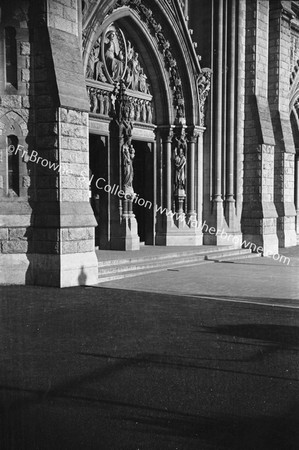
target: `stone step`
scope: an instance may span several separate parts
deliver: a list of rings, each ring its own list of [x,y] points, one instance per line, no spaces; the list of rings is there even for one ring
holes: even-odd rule
[[[168,268],[155,267],[157,268],[152,268],[133,270],[126,272],[117,273],[113,273],[105,275],[101,275],[99,278],[98,283],[102,283],[110,281],[139,276],[148,274],[153,273],[161,272],[161,270],[172,270],[171,268],[167,269]],[[188,264],[188,267],[201,265],[202,264],[209,264],[214,262],[212,261],[207,261],[203,259],[200,261],[195,262],[197,263],[192,263]],[[172,266],[177,268],[182,267],[186,267],[186,265],[177,264]]]
[[[113,265],[111,266],[99,267],[99,275],[103,275],[111,273],[115,273],[128,272],[134,270],[141,270],[150,268],[165,268],[176,265],[185,265],[191,263],[203,261],[205,260],[205,255],[197,255],[191,256],[192,255],[181,258],[176,257],[174,258],[170,258],[162,260],[152,260],[148,261],[144,260],[137,263],[135,262],[130,264],[126,263],[121,263],[117,266]]]
[[[174,251],[170,253],[152,255],[129,257],[111,259],[99,261],[98,264],[99,268],[107,266],[117,266],[120,264],[130,264],[146,262],[151,261],[162,261],[175,258],[181,258],[181,257],[197,255],[217,254],[221,251],[226,252],[231,250],[235,251],[239,251],[239,249],[236,249],[232,246],[226,246],[224,250],[219,250],[219,247],[215,247],[215,249],[202,249],[202,247],[199,249],[182,250]]]
[[[253,253],[249,252],[249,253],[242,254],[234,256],[223,256],[215,259],[211,257],[207,258],[207,260],[215,262],[233,262],[236,260],[250,259],[253,258],[261,257],[261,254],[259,253]]]
[[[225,258],[228,259],[232,259],[248,257],[252,252],[248,249],[236,249],[232,247],[227,247],[224,249],[215,248],[215,250],[210,250],[206,251],[202,249],[198,250],[179,251],[162,255],[148,256],[100,261],[99,264],[99,283],[151,273],[157,272],[168,269],[196,265],[212,262],[220,261]]]

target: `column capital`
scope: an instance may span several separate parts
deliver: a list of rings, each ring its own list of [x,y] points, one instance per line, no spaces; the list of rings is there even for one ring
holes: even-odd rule
[[[157,131],[160,131],[162,139],[164,143],[172,143],[172,140],[174,136],[174,126],[172,125],[168,125],[164,126],[165,125],[157,127]]]

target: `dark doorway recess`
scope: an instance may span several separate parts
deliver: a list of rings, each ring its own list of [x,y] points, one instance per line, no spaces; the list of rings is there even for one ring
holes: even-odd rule
[[[154,235],[153,212],[154,206],[153,201],[154,197],[153,192],[153,162],[152,145],[149,143],[141,141],[133,141],[133,145],[135,149],[134,170],[134,177],[133,184],[135,193],[139,196],[135,198],[133,209],[138,225],[138,233],[140,238],[140,242],[150,245],[154,245]]]
[[[89,173],[90,183],[90,202],[94,212],[98,225],[95,230],[95,246],[101,249],[105,249],[109,248],[109,240],[110,242],[109,234],[108,193],[103,189],[108,183],[108,154],[107,137],[93,134],[90,134],[89,139],[89,165],[90,169]]]

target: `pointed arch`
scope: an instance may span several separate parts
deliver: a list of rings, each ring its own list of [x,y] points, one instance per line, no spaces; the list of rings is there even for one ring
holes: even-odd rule
[[[199,58],[196,52],[184,19],[183,13],[180,6],[172,10],[169,4],[167,9],[158,4],[152,5],[153,9],[147,7],[138,0],[130,1],[115,2],[107,12],[107,5],[103,4],[93,9],[92,14],[85,21],[83,52],[84,67],[86,68],[89,55],[98,37],[109,23],[117,22],[126,29],[131,39],[137,43],[150,75],[155,95],[159,102],[155,102],[158,109],[159,124],[192,125],[203,125],[203,109],[198,86],[198,80],[202,72],[199,63]]]
[[[18,113],[15,111],[11,110],[6,112],[0,117],[0,127],[2,130],[2,134],[9,134],[14,128],[18,128],[17,129],[19,136],[26,137],[28,133],[28,128],[27,123],[23,117]]]

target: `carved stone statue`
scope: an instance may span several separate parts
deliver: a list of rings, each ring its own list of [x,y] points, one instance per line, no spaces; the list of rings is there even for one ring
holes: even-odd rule
[[[140,67],[139,60],[138,59],[139,55],[136,51],[132,59],[128,62],[131,73],[131,89],[136,90],[138,90],[139,76],[140,71]]]
[[[104,49],[105,58],[108,71],[112,79],[116,81],[120,79],[123,73],[123,61],[124,57],[121,51],[117,51],[115,40],[116,32],[112,30],[107,33],[108,43],[105,44]]]
[[[147,77],[144,72],[142,68],[141,67],[139,74],[139,91],[145,93],[147,93],[147,81],[146,83]]]
[[[179,141],[177,138],[178,144],[178,145],[175,150],[175,156],[174,160],[175,170],[175,187],[176,191],[185,189],[185,174],[186,158],[185,154],[187,145],[184,138],[181,138]]]
[[[148,123],[152,123],[152,107],[150,102],[147,102],[146,107],[146,113],[147,111],[146,118],[146,122]]]
[[[141,105],[140,118],[141,122],[146,122],[146,114],[147,114],[145,101],[143,101]]]
[[[123,187],[125,191],[125,192],[134,190],[132,184],[134,175],[133,168],[133,162],[135,155],[135,150],[133,146],[130,142],[130,139],[128,142],[124,143],[122,147],[123,163]]]

